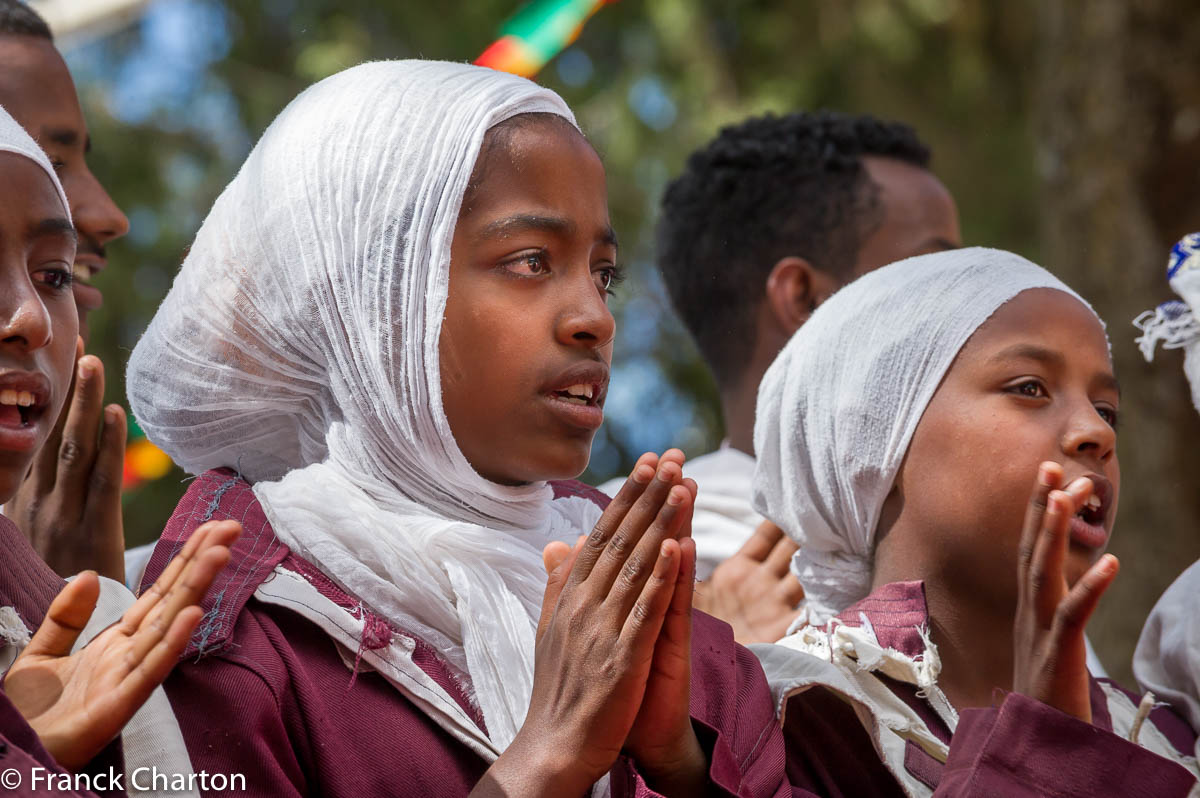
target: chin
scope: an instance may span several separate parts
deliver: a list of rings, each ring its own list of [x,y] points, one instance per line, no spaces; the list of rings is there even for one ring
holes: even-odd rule
[[[574,443],[548,447],[538,453],[530,471],[539,474],[530,481],[566,480],[575,478],[582,474],[590,461],[591,445],[590,439],[584,446]]]

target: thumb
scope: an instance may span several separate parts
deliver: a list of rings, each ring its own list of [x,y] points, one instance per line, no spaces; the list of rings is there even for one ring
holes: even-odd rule
[[[565,542],[559,541],[553,541],[545,546],[543,550],[543,564],[548,577],[551,575],[571,553],[571,549]]]
[[[559,597],[567,581],[578,554],[582,549],[588,537],[580,535],[573,548],[567,549],[564,542],[552,542],[543,549],[544,565],[548,572],[548,577],[535,639],[540,640],[553,615]]]
[[[94,571],[84,571],[62,589],[51,604],[42,623],[39,627],[22,655],[60,657],[67,655],[90,619],[99,597],[100,585],[98,577]]]

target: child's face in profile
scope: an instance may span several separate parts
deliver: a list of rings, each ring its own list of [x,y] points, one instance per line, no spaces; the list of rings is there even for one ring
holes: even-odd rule
[[[34,454],[46,441],[69,388],[75,356],[78,321],[70,280],[76,245],[75,233],[51,180],[33,161],[12,153],[0,152],[0,217],[0,503],[12,498],[28,469]]]
[[[494,482],[509,484],[574,477],[587,466],[593,437],[602,420],[615,324],[607,305],[607,289],[616,271],[616,244],[608,213],[605,175],[599,158],[581,134],[564,124],[535,118],[509,130],[505,145],[484,150],[477,181],[461,212],[452,243],[449,292],[440,339],[440,365],[444,408],[457,444],[478,473]]]
[[[1120,479],[1115,427],[1120,398],[1103,329],[1093,314],[1075,298],[1051,288],[1025,291],[999,309],[965,344],[920,420],[896,484],[903,499],[902,515],[912,513],[916,544],[931,546],[926,561],[935,561],[949,588],[992,599],[1015,600],[1018,549],[1023,519],[1042,460],[1061,463],[1065,485],[1082,476],[1092,477],[1099,506],[1085,509],[1071,521],[1070,548],[1065,566],[1067,582],[1073,585],[1104,550],[1115,518]]]

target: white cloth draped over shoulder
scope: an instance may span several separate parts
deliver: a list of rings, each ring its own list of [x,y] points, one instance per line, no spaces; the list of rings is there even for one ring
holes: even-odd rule
[[[1167,590],[1153,608],[1139,638],[1133,660],[1133,672],[1140,686],[1178,710],[1194,728],[1200,728],[1200,618],[1197,614],[1200,592],[1200,561],[1190,566]],[[1195,752],[1200,759],[1200,740],[1197,740]]]
[[[875,532],[880,513],[922,414],[961,347],[1000,306],[1027,289],[1052,288],[1082,298],[1046,270],[1015,254],[987,248],[967,248],[902,260],[859,278],[825,301],[782,350],[760,384],[756,414],[754,506],[800,545],[791,568],[805,589],[808,620],[820,624],[868,594],[871,582]]]
[[[451,242],[462,199],[487,129],[517,114],[537,112],[575,118],[558,95],[516,76],[461,64],[405,61],[363,64],[324,80],[299,95],[273,122],[207,217],[168,295],[130,359],[127,388],[135,415],[148,437],[192,473],[226,465],[250,480],[279,538],[379,614],[430,643],[467,677],[495,748],[504,750],[523,721],[531,694],[535,629],[545,582],[540,550],[551,539],[572,541],[600,517],[597,506],[580,498],[553,501],[548,484],[504,487],[478,476],[454,441],[443,407],[438,342],[447,296]]]

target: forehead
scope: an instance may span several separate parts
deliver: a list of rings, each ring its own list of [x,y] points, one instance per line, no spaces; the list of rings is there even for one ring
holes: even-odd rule
[[[604,169],[599,157],[580,132],[568,124],[533,119],[506,133],[502,145],[485,147],[476,170],[481,177],[471,194],[470,207],[463,209],[463,218],[490,216],[516,210],[549,212],[608,223],[607,193]]]
[[[0,192],[0,201],[6,207],[21,209],[26,208],[30,211],[29,216],[45,217],[51,215],[62,216],[65,210],[52,180],[42,167],[27,157],[12,152],[0,150],[0,182],[16,190]]]
[[[1060,353],[1071,362],[1088,363],[1090,367],[1102,367],[1111,371],[1111,360],[1107,337],[1100,321],[1092,311],[1076,298],[1062,291],[1050,288],[1038,288],[1022,292],[999,308],[972,336],[960,353],[960,360],[975,360],[982,362],[1013,345],[1026,343]]]
[[[84,132],[84,121],[73,81],[63,59],[50,41],[34,36],[0,35],[0,104],[40,142],[46,128],[74,131],[80,136],[81,145]]]

